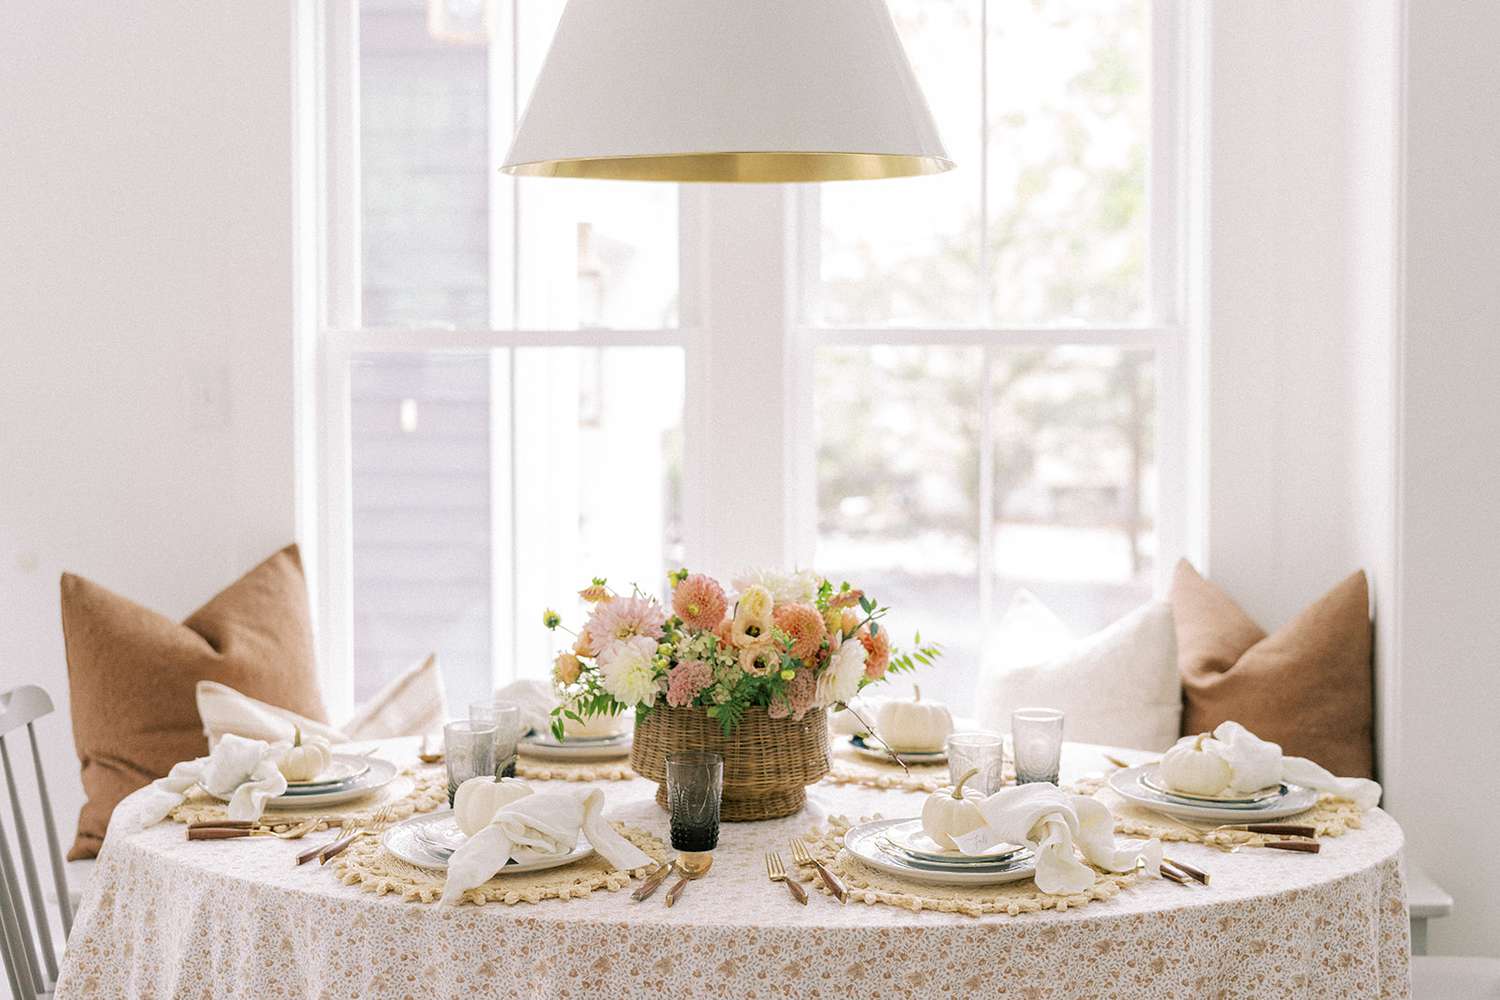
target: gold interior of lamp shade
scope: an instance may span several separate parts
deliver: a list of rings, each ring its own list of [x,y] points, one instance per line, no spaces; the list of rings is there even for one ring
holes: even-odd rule
[[[502,167],[503,172],[524,176],[675,182],[762,183],[791,183],[881,179],[935,174],[954,168],[954,162],[940,157],[886,154],[823,152],[718,152],[600,157],[531,162]]]

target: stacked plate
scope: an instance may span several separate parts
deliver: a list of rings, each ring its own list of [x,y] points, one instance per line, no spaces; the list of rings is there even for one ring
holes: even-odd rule
[[[865,823],[851,829],[844,835],[844,848],[859,861],[875,869],[916,881],[935,884],[968,885],[1005,883],[1032,877],[1035,869],[1034,856],[1029,849],[1012,845],[1000,845],[981,855],[965,855],[957,851],[944,848],[923,833],[921,819],[884,819]]]
[[[382,845],[399,859],[420,867],[446,871],[452,855],[467,839],[458,827],[451,809],[414,816],[388,829],[382,836]],[[500,874],[514,874],[560,867],[582,859],[594,853],[586,837],[580,834],[578,841],[570,851],[533,860],[526,863],[509,862]]]
[[[533,732],[520,740],[520,751],[530,757],[559,760],[603,760],[629,756],[632,744],[632,733],[627,730],[613,736],[588,738],[571,736],[560,742],[549,731]]]
[[[851,748],[862,755],[890,763],[890,755],[884,746],[876,739],[866,739],[862,734],[850,737],[849,743]],[[914,751],[898,750],[900,757],[909,764],[942,764],[947,762],[946,750]]]
[[[394,764],[380,759],[348,754],[335,754],[329,768],[310,781],[289,782],[285,793],[268,801],[267,807],[274,809],[311,809],[351,801],[380,790],[397,776],[398,769]],[[217,796],[224,801],[229,801],[226,796]]]
[[[1211,796],[1193,794],[1172,789],[1159,777],[1159,765],[1154,763],[1119,770],[1109,776],[1110,787],[1128,801],[1165,814],[1182,818],[1248,823],[1273,820],[1293,815],[1311,808],[1317,802],[1317,792],[1297,785],[1281,784],[1249,793],[1233,793]]]

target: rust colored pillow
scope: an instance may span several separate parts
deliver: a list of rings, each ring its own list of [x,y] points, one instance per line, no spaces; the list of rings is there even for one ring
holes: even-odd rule
[[[69,860],[96,856],[114,806],[130,792],[167,773],[174,764],[206,754],[207,742],[196,706],[196,682],[216,680],[248,695],[326,723],[317,675],[307,593],[298,549],[294,544],[278,552],[220,593],[180,624],[76,575],[61,576],[61,607],[70,686],[73,730],[86,796]]]
[[[1177,630],[1179,670],[1184,690],[1183,735],[1208,731],[1227,720],[1237,721],[1261,738],[1279,743],[1286,754],[1309,758],[1340,776],[1373,776],[1373,703],[1372,636],[1366,576],[1361,570],[1346,579],[1269,636],[1218,587],[1206,580],[1185,559],[1177,565],[1170,596]]]

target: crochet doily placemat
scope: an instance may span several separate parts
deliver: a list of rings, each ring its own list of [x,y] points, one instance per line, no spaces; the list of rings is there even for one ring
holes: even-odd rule
[[[1095,884],[1082,894],[1054,895],[1041,892],[1032,880],[977,887],[935,885],[911,881],[864,865],[843,848],[843,836],[854,825],[846,817],[830,817],[828,828],[815,828],[804,837],[814,855],[842,879],[849,891],[850,899],[872,905],[886,905],[914,911],[931,910],[977,916],[990,913],[1016,915],[1052,910],[1062,911],[1112,898],[1136,884],[1139,875],[1096,872]],[[796,866],[799,878],[825,894],[830,894],[809,866]]]
[[[393,822],[421,813],[429,812],[447,805],[447,780],[443,767],[419,767],[404,771],[382,788],[365,797],[336,805],[307,809],[267,809],[260,819],[274,829],[283,830],[302,821],[319,817],[324,820],[315,828],[319,830],[335,826],[369,824],[376,812],[389,808],[383,818]],[[169,818],[181,823],[194,823],[227,819],[227,804],[210,796],[200,788],[194,787],[180,804],[169,813]]]
[[[498,876],[465,893],[461,902],[477,905],[494,902],[510,905],[548,900],[582,898],[597,890],[616,891],[650,868],[620,870],[596,853],[563,868]],[[395,893],[407,901],[433,903],[441,897],[446,877],[445,872],[423,868],[405,862],[388,852],[376,837],[363,837],[332,861],[336,874],[343,882],[380,895]],[[647,831],[617,822],[611,824],[619,833],[659,863],[670,855],[666,845]]]
[[[1116,833],[1142,837],[1156,837],[1165,842],[1189,842],[1224,848],[1239,846],[1260,847],[1269,842],[1291,839],[1284,836],[1236,830],[1219,829],[1210,821],[1201,824],[1184,822],[1129,803],[1109,789],[1095,793],[1095,797],[1105,802],[1115,816]],[[1337,837],[1361,826],[1360,811],[1352,801],[1334,796],[1322,796],[1312,808],[1301,813],[1270,822],[1311,826],[1315,828],[1317,837]]]
[[[876,788],[923,792],[932,792],[949,785],[949,769],[947,764],[909,764],[905,771],[897,764],[863,755],[846,746],[837,746],[832,750],[830,771],[823,781],[835,784],[853,784]],[[1005,773],[1006,782],[1013,780],[1013,771],[1007,762]]]
[[[630,768],[628,756],[617,760],[593,761],[573,761],[551,760],[529,757],[523,747],[517,762],[516,777],[524,779],[586,782],[595,781],[620,781],[631,780],[639,776]]]

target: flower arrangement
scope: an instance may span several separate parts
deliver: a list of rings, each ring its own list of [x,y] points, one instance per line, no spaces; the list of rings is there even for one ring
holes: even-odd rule
[[[578,594],[590,607],[589,617],[576,633],[563,627],[561,615],[550,609],[543,614],[544,627],[569,633],[575,641],[555,658],[552,676],[562,698],[552,717],[553,735],[563,740],[563,720],[619,713],[633,706],[640,716],[659,704],[675,707],[702,707],[728,737],[751,706],[764,706],[770,719],[800,719],[814,708],[843,708],[864,686],[933,662],[941,647],[922,643],[919,633],[909,651],[896,650],[881,622],[889,610],[845,581],[837,587],[813,572],[780,573],[759,571],[733,581],[733,595],[712,577],[683,569],[670,574],[670,608],[634,587],[628,596],[612,591],[604,578],[596,578]]]

